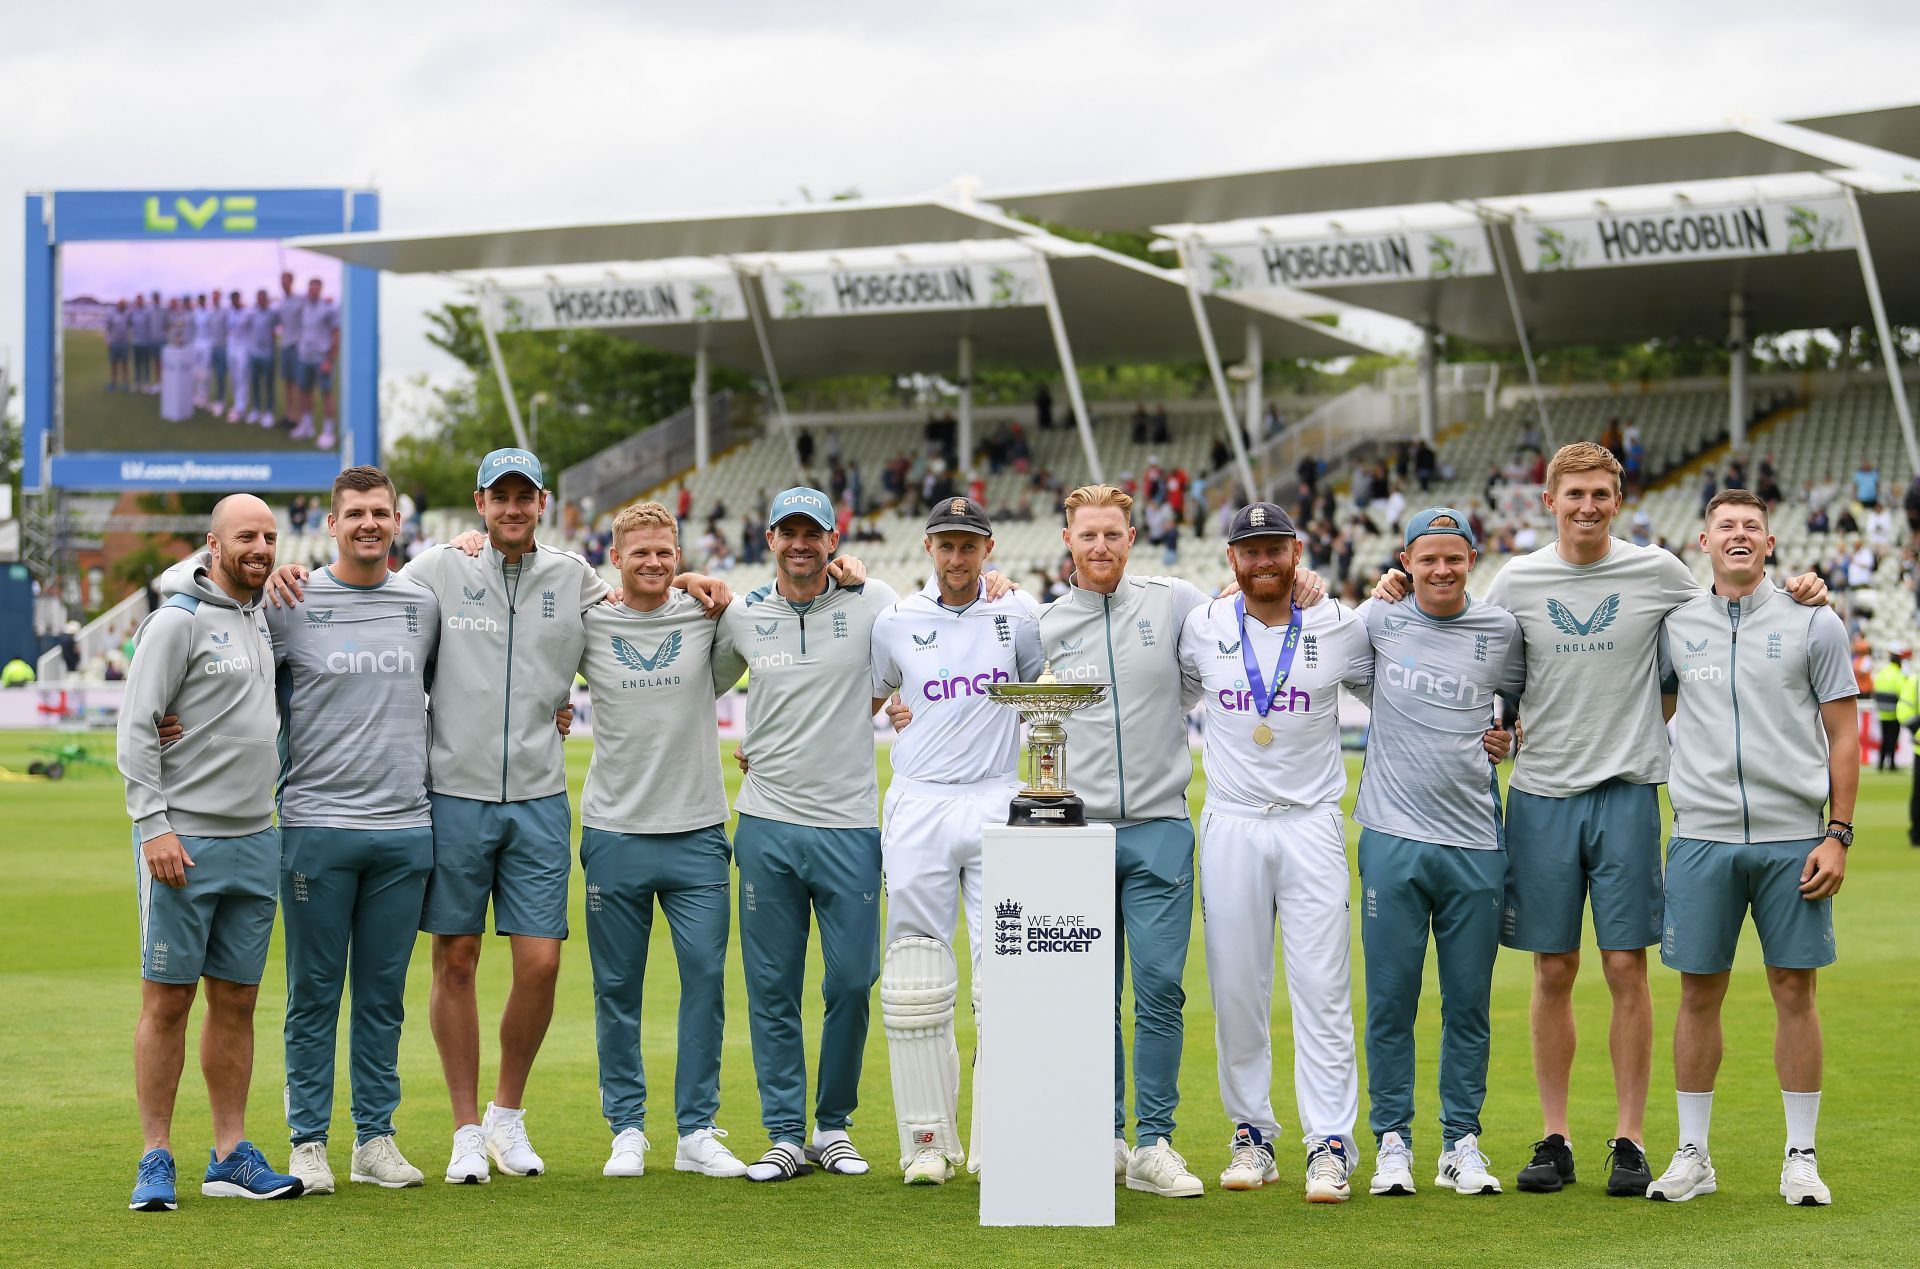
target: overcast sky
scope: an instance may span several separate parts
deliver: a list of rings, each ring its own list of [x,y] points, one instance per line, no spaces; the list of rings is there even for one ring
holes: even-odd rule
[[[1111,181],[1713,127],[1734,113],[1780,118],[1901,104],[1920,97],[1920,4],[1899,0],[1701,5],[1618,0],[1602,5],[1451,3],[1047,3],[980,0],[954,6],[718,0],[673,4],[548,0],[538,3],[131,4],[68,0],[53,9],[0,0],[0,354],[20,368],[22,194],[54,188],[376,185],[387,229],[416,231],[789,204],[852,187],[872,197],[923,194],[966,174],[994,189]],[[424,342],[419,314],[451,293],[437,282],[389,279],[383,286],[383,362],[389,376],[446,371],[448,363]]]

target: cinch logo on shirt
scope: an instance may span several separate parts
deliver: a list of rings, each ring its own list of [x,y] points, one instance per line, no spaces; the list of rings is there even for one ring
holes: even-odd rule
[[[785,652],[779,652],[746,658],[750,670],[763,670],[794,665],[796,661],[792,654]]]
[[[459,614],[446,617],[444,624],[446,629],[456,631],[476,631],[484,633],[497,633],[501,628],[498,623],[487,617],[474,618]]]
[[[943,669],[941,678],[923,683],[922,694],[930,702],[953,699],[965,696],[976,696],[985,695],[988,684],[1013,681],[1007,671],[997,668],[990,673],[984,672],[970,676],[950,676]]]
[[[1301,688],[1291,688],[1275,695],[1271,707],[1272,713],[1303,713],[1310,710],[1312,702],[1311,694]],[[1251,691],[1243,688],[1224,688],[1215,693],[1222,708],[1230,712],[1253,712],[1255,708]]]
[[[1613,641],[1599,641],[1594,638],[1609,628],[1619,616],[1620,596],[1616,592],[1602,600],[1585,621],[1578,619],[1572,611],[1555,599],[1547,600],[1548,616],[1553,625],[1564,634],[1580,640],[1596,640],[1589,642],[1555,643],[1556,652],[1584,652],[1611,651],[1615,645]]]
[[[1432,697],[1468,705],[1477,704],[1479,691],[1476,684],[1459,676],[1420,669],[1414,656],[1408,654],[1397,663],[1390,663],[1386,669],[1385,680],[1391,685]]]
[[[243,654],[236,657],[227,657],[223,655],[231,651],[231,634],[214,632],[209,634],[211,649],[216,659],[203,665],[203,674],[220,674],[250,670],[254,667],[251,659]]]
[[[369,674],[373,673],[412,674],[417,672],[416,660],[411,651],[404,649],[390,649],[378,652],[358,649],[351,643],[346,643],[341,651],[330,653],[324,660],[324,667],[328,672],[338,674]]]
[[[1678,679],[1683,682],[1719,682],[1723,677],[1722,669],[1716,665],[1694,667],[1690,666],[1679,672]]]

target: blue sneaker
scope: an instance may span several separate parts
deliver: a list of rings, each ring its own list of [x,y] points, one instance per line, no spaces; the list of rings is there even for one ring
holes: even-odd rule
[[[238,1197],[248,1199],[270,1199],[297,1198],[303,1191],[303,1184],[298,1178],[274,1171],[257,1148],[247,1141],[241,1141],[224,1162],[214,1158],[212,1151],[201,1189],[205,1197]]]
[[[157,1148],[144,1154],[138,1164],[136,1180],[129,1206],[130,1210],[153,1212],[177,1210],[175,1159],[165,1148]]]

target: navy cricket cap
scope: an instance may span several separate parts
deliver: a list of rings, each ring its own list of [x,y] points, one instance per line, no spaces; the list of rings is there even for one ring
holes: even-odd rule
[[[1225,541],[1230,545],[1246,539],[1265,536],[1296,537],[1296,531],[1292,521],[1284,509],[1270,502],[1255,502],[1242,509],[1234,516]]]
[[[1451,535],[1463,538],[1470,549],[1477,549],[1477,541],[1473,533],[1470,520],[1466,513],[1450,507],[1439,506],[1426,509],[1412,516],[1406,522],[1402,548],[1410,548],[1418,537],[1433,534]]]
[[[794,487],[784,491],[774,497],[769,508],[767,527],[772,528],[784,520],[794,516],[804,516],[824,530],[833,531],[836,526],[831,500],[825,492],[807,487]]]
[[[504,476],[511,474],[523,476],[538,489],[544,488],[543,472],[538,459],[528,450],[517,448],[502,448],[489,452],[479,464],[476,480],[476,489],[485,489]]]
[[[953,531],[968,532],[991,537],[992,529],[985,510],[978,502],[966,497],[953,497],[939,501],[930,514],[925,527],[925,534]]]

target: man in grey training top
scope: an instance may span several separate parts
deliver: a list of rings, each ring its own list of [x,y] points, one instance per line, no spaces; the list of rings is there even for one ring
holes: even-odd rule
[[[1775,1060],[1788,1129],[1778,1191],[1790,1206],[1825,1206],[1832,1197],[1815,1164],[1815,1132],[1821,1096],[1823,1042],[1815,1001],[1817,971],[1836,960],[1832,902],[1844,879],[1860,765],[1856,693],[1845,626],[1831,609],[1791,605],[1766,579],[1763,566],[1774,545],[1763,500],[1745,489],[1728,489],[1709,502],[1700,543],[1712,560],[1715,587],[1668,616],[1659,650],[1669,692],[1677,691],[1676,732],[1669,791],[1675,819],[1667,853],[1662,960],[1683,979],[1674,1042],[1679,1144],[1670,1167],[1645,1191],[1652,1200],[1685,1201],[1718,1189],[1707,1136],[1722,1045],[1720,1017],[1745,913],[1752,910],[1776,1012]]]
[[[1507,611],[1469,598],[1466,588],[1476,544],[1465,512],[1437,506],[1408,518],[1400,560],[1412,578],[1413,598],[1397,606],[1371,602],[1361,609],[1375,653],[1371,720],[1355,817],[1363,827],[1359,844],[1367,1006],[1365,1032],[1371,1124],[1378,1146],[1372,1194],[1413,1194],[1414,1030],[1431,927],[1442,994],[1440,1078],[1442,1144],[1435,1184],[1464,1195],[1501,1192],[1479,1143],[1489,1052],[1489,1003],[1507,864],[1499,789],[1487,756],[1506,751],[1507,733],[1487,731],[1496,696],[1516,703],[1525,684],[1525,651],[1516,619]]]

